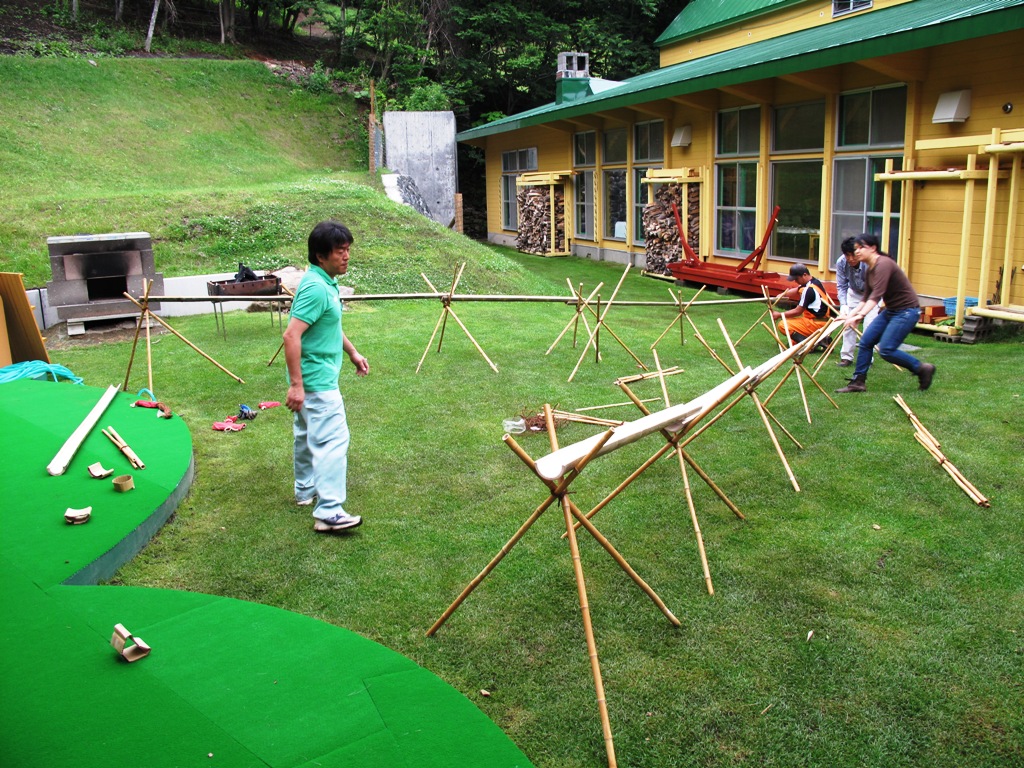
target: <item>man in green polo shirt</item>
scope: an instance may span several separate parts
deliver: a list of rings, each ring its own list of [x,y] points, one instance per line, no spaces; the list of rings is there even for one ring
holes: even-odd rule
[[[301,506],[313,505],[314,531],[326,533],[350,530],[362,524],[361,517],[348,514],[343,507],[347,494],[347,453],[350,437],[339,381],[343,349],[355,367],[356,375],[363,376],[369,372],[369,364],[344,334],[341,321],[342,307],[336,278],[347,271],[350,247],[354,239],[347,227],[335,221],[324,221],[315,226],[308,239],[308,259],[311,265],[301,282],[292,302],[289,322],[284,333],[284,346],[289,382],[286,404],[294,413],[294,489],[296,502]]]

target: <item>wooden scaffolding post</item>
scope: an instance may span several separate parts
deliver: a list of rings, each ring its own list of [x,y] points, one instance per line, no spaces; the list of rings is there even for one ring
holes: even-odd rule
[[[589,604],[576,530],[580,526],[584,527],[613,559],[648,596],[675,627],[681,624],[655,592],[635,571],[572,501],[568,494],[569,487],[591,461],[603,452],[617,430],[613,426],[575,453],[570,466],[566,466],[556,479],[546,476],[538,468],[537,464],[510,435],[505,435],[502,440],[546,487],[548,495],[478,575],[473,579],[433,625],[427,631],[427,636],[433,636],[462,603],[522,538],[543,513],[557,501],[562,509],[565,535],[569,540],[570,552],[600,715],[609,768],[615,768],[617,763],[597,649],[590,613]],[[553,455],[559,451],[551,405],[545,404],[544,415]],[[623,436],[622,443],[636,439],[635,435]]]

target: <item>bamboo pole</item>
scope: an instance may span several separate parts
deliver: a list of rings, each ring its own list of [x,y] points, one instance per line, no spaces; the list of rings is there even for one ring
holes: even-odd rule
[[[576,302],[575,310],[573,316],[556,338],[544,355],[549,355],[571,326],[574,328],[573,341],[573,348],[576,348],[576,331],[581,315],[589,335],[590,331],[586,316],[582,314],[584,306],[588,304],[603,285],[603,281],[599,284],[584,301],[582,298],[582,282],[578,292],[574,289],[568,277],[566,279],[571,292],[573,292]]]
[[[129,383],[131,370],[133,366],[134,358],[139,338],[141,332],[142,324],[145,312],[140,312],[136,327],[131,350],[122,390],[127,392]]]
[[[605,323],[605,319],[632,265],[628,263],[602,313],[599,310],[597,324],[590,336],[579,359],[568,380],[569,383],[573,380],[589,348],[590,344],[594,342],[601,326]]]
[[[566,531],[568,535],[571,557],[584,629],[585,636],[598,705],[609,768],[616,768],[617,764],[606,699],[597,648],[590,615],[588,598],[578,543],[573,525],[569,498],[562,494],[561,501]],[[558,446],[550,406],[545,404],[545,417],[552,451],[558,451]]]
[[[150,393],[154,393],[153,380],[152,357],[151,330],[151,324],[149,321],[149,295],[154,281],[151,278],[146,285],[143,298],[144,309],[141,316],[146,318],[145,326],[146,334],[147,377],[148,389]]]
[[[901,395],[896,395],[893,399],[907,415],[915,429],[915,438],[939,464],[962,490],[978,505],[984,507],[991,507],[990,500],[980,492],[944,454],[941,450],[939,441],[924,426],[903,399]]]
[[[150,310],[148,310],[149,316],[158,321],[163,327],[169,331],[195,351],[225,373],[240,383],[245,383],[243,379],[235,375],[190,341],[161,318]],[[126,291],[123,295],[142,310],[143,306],[133,297]]]
[[[682,448],[676,442],[674,449],[677,456],[684,487],[684,493],[694,532],[706,587],[709,595],[714,596],[714,591],[701,530],[693,499]],[[664,376],[658,376],[663,395],[665,407],[670,408],[671,404]],[[660,372],[661,366],[657,351],[653,350],[656,367]],[[738,367],[743,367],[737,359]]]

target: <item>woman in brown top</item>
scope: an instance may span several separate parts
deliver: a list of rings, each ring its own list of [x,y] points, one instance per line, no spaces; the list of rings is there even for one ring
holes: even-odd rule
[[[926,390],[930,386],[936,369],[933,364],[923,362],[901,350],[900,346],[920,319],[919,299],[908,278],[895,261],[879,250],[879,241],[876,235],[865,233],[855,238],[854,260],[868,263],[867,288],[864,300],[857,305],[846,319],[845,327],[853,327],[882,301],[885,307],[866,328],[860,339],[854,376],[848,385],[835,391],[842,393],[866,391],[866,377],[871,364],[873,348],[877,345],[882,359],[907,369],[918,377],[920,390]]]

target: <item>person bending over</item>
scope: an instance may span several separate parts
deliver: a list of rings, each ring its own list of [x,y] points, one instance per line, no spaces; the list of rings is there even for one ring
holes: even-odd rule
[[[802,264],[794,264],[789,271],[789,280],[798,284],[781,295],[797,300],[797,306],[784,312],[771,311],[771,318],[778,321],[777,328],[781,333],[788,333],[793,344],[802,341],[824,326],[834,314],[829,306],[825,290],[820,281],[812,277],[807,267]],[[823,353],[830,342],[825,338],[815,346],[814,351]]]
[[[865,233],[855,238],[855,258],[868,264],[866,297],[852,311],[845,321],[845,328],[853,328],[883,301],[885,306],[865,329],[859,341],[855,372],[848,385],[835,391],[839,393],[864,392],[875,345],[883,359],[908,370],[918,378],[920,390],[927,390],[931,385],[936,369],[935,365],[923,362],[899,348],[920,319],[919,299],[908,278],[895,261],[879,250],[879,240],[874,234]]]

